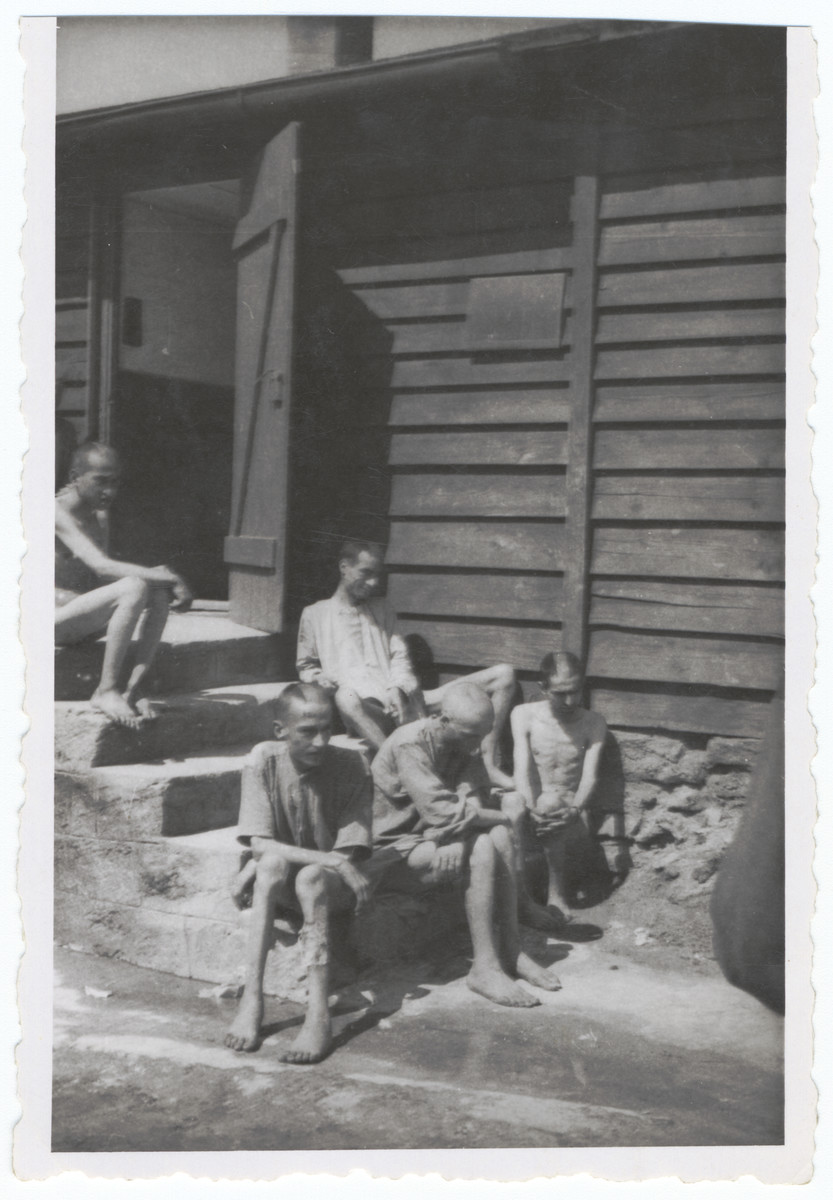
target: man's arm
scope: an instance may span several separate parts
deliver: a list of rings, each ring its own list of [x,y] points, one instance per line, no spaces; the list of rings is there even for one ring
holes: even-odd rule
[[[313,618],[308,607],[302,611],[299,624],[296,667],[299,679],[303,682],[317,684],[330,692],[334,692],[338,686],[336,682],[327,677],[321,666]]]
[[[448,788],[438,776],[426,751],[418,745],[405,745],[398,748],[396,759],[397,770],[401,786],[413,802],[426,828],[422,836],[438,845],[460,840],[465,833],[475,825],[479,807],[477,802]]]
[[[532,758],[529,740],[528,705],[519,705],[511,711],[511,729],[513,737],[514,781],[515,790],[522,796],[528,807],[533,807],[536,798],[532,767]]]
[[[69,512],[58,503],[56,507],[55,534],[74,555],[96,574],[104,578],[118,579],[128,577],[140,578],[153,585],[175,587],[184,584],[180,577],[164,566],[150,568],[137,564],[117,560],[110,557],[83,531]]]
[[[277,849],[286,861],[300,866],[317,865],[324,866],[336,871],[345,883],[355,894],[357,912],[367,901],[370,894],[369,882],[361,871],[351,860],[348,854],[334,850],[329,852],[302,848],[273,838],[268,838],[255,835],[251,837],[251,846],[256,862],[265,854]]]
[[[591,713],[593,720],[589,741],[585,754],[580,781],[574,797],[573,806],[582,811],[587,807],[598,781],[602,751],[607,734],[607,729],[605,721],[599,714]]]

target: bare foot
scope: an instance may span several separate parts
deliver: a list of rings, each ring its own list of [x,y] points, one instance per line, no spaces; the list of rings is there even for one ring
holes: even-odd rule
[[[326,1057],[331,1048],[332,1042],[330,1018],[328,1013],[322,1021],[311,1021],[308,1015],[300,1032],[292,1046],[280,1056],[280,1062],[302,1065],[317,1063]]]
[[[540,1001],[520,987],[506,975],[496,970],[472,970],[467,977],[467,985],[470,989],[497,1004],[510,1007],[527,1008],[538,1006]]]
[[[128,701],[139,718],[141,723],[152,721],[157,719],[157,713],[153,708],[150,700],[146,698],[142,698],[132,702]]]
[[[549,932],[558,932],[564,929],[568,923],[568,919],[557,906],[542,906],[528,898],[519,897],[518,906],[518,916],[521,923],[531,928]]]
[[[260,1029],[263,1018],[263,999],[253,995],[249,998],[244,990],[236,1016],[225,1038],[225,1046],[238,1051],[252,1052],[260,1047]]]
[[[516,971],[519,977],[536,986],[549,991],[556,991],[561,989],[562,985],[558,977],[551,969],[543,967],[535,963],[526,953],[520,952],[516,962]]]
[[[108,718],[111,722],[132,729],[139,729],[139,718],[122,695],[116,689],[106,691],[96,691],[91,698],[90,702],[92,706]]]

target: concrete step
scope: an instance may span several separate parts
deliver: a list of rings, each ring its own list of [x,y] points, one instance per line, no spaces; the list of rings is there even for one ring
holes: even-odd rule
[[[240,746],[223,748],[220,754],[210,750],[183,758],[154,762],[94,767],[85,771],[58,771],[55,780],[55,828],[60,833],[76,837],[144,841],[226,827],[236,823],[240,798],[240,771],[251,744],[247,742]]]
[[[84,770],[57,771],[55,777],[55,830],[70,836],[111,840],[148,841],[168,837],[180,837],[236,824],[240,799],[240,773],[252,742],[246,741],[240,745],[204,750],[188,756],[159,761],[97,766]],[[364,743],[345,735],[334,735],[332,744],[365,753]]]
[[[273,680],[279,678],[282,668],[282,638],[237,624],[215,611],[197,611],[184,614],[170,613],[162,640],[147,678],[147,691],[150,696],[175,692],[179,693],[232,684]],[[103,659],[105,640],[101,638],[55,648],[55,699],[61,701],[89,699],[99,680]]]
[[[93,767],[181,758],[209,749],[255,743],[272,737],[278,697],[287,682],[234,685],[161,698],[151,703],[157,719],[144,723],[139,730],[127,729],[110,722],[87,702],[68,701],[55,703],[55,766],[58,771],[76,772]]]
[[[241,983],[250,913],[237,910],[230,897],[230,882],[240,864],[240,853],[231,828],[145,842],[60,835],[55,836],[55,936],[59,944],[182,976],[218,983]],[[348,938],[343,923],[333,930],[333,949],[337,957],[335,986],[348,981],[359,961],[387,962],[419,958],[431,946],[445,942],[465,928],[462,903],[458,892],[434,890],[411,896],[380,890]],[[293,999],[303,998],[305,971],[293,921],[279,918],[275,925],[276,952],[270,955],[266,979],[267,993]]]

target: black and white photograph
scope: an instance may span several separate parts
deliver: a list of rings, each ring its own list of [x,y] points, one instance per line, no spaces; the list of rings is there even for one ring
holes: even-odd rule
[[[798,1141],[787,1132],[809,1085],[809,907],[812,841],[810,659],[798,665],[798,704],[785,686],[785,432],[813,402],[809,375],[791,390],[787,368],[788,45],[787,26],[588,16],[60,15],[54,28],[54,476],[40,500],[54,525],[54,788],[46,857],[52,857],[50,1122],[40,1149],[63,1168],[129,1156],[271,1153],[295,1165],[323,1152],[422,1151],[426,1170],[446,1151],[530,1150],[556,1174],[549,1152],[677,1150],[680,1177],[697,1180],[780,1170],[806,1179],[812,1155],[812,1100]],[[793,792],[785,846],[785,694],[788,726],[809,779]],[[797,571],[799,643],[813,640],[805,564]],[[785,1092],[791,1013],[797,1024],[799,1086]],[[51,433],[51,396],[38,417]]]

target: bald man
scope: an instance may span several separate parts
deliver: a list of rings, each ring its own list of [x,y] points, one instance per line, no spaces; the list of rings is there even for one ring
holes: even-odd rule
[[[107,516],[121,481],[121,460],[112,448],[99,443],[85,443],[73,453],[68,483],[56,496],[55,580],[55,644],[68,645],[107,630],[104,659],[99,683],[90,702],[112,722],[134,729],[151,715],[146,703],[140,699],[141,687],[162,636],[169,609],[187,609],[192,598],[185,582],[165,565],[151,568],[114,559],[107,552]],[[135,659],[124,689],[120,687],[122,670],[133,635],[143,615],[143,623],[136,645]]]
[[[491,789],[479,747],[494,725],[494,711],[487,695],[478,686],[464,681],[445,691],[440,712],[399,728],[386,740],[373,762],[374,798],[374,855],[367,869],[375,881],[390,869],[401,869],[423,884],[459,884],[464,888],[466,913],[473,946],[473,964],[467,980],[469,988],[495,1003],[512,1007],[533,1007],[540,1001],[518,984],[518,978],[550,991],[562,986],[555,975],[539,966],[521,950],[518,930],[515,856],[506,814],[486,807]]]

